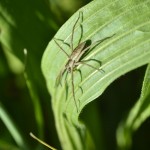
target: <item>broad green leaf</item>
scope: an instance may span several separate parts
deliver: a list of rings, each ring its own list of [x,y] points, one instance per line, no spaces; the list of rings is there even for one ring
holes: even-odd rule
[[[133,132],[135,132],[145,120],[149,117],[150,117],[150,65],[148,65],[145,76],[142,89],[141,95],[139,99],[135,105],[131,110],[129,114],[126,119],[120,125],[117,132],[117,136],[118,146],[123,149],[127,149],[126,148],[131,146],[132,140],[132,136]]]
[[[148,0],[139,1],[121,0],[113,1],[95,0],[88,5],[82,8],[71,17],[62,27],[55,36],[56,39],[60,39],[65,42],[59,41],[60,46],[70,55],[72,50],[64,43],[70,43],[71,39],[72,29],[79,15],[79,11],[83,13],[83,22],[81,16],[75,28],[73,44],[74,48],[80,43],[89,39],[93,42],[104,39],[99,45],[93,48],[82,60],[94,59],[102,62],[101,68],[102,72],[95,70],[84,65],[80,65],[76,68],[81,70],[81,75],[78,71],[74,71],[74,78],[75,96],[79,111],[78,113],[73,98],[70,73],[67,77],[67,81],[65,81],[65,73],[62,79],[62,86],[55,86],[56,79],[59,74],[65,65],[68,59],[66,56],[54,41],[55,40],[51,40],[42,58],[42,68],[47,84],[48,89],[52,97],[52,105],[58,134],[63,149],[68,150],[74,150],[78,149],[80,150],[95,149],[92,139],[85,124],[79,122],[79,115],[85,106],[103,93],[106,88],[116,79],[122,75],[134,69],[150,62],[150,1]],[[90,61],[89,64],[97,68],[100,65],[94,61]]]

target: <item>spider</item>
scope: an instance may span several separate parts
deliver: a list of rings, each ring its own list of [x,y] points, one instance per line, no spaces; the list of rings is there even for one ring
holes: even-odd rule
[[[103,70],[98,68],[97,68],[91,65],[86,63],[86,62],[90,60],[82,60],[85,54],[87,54],[88,50],[89,50],[110,37],[105,37],[107,38],[102,39],[91,44],[91,40],[87,40],[81,43],[80,43],[74,48],[73,44],[73,40],[75,28],[80,18],[82,12],[79,12],[79,15],[77,19],[74,24],[72,29],[71,40],[70,44],[67,44],[71,49],[72,53],[70,55],[59,45],[58,40],[63,41],[63,40],[58,39],[54,38],[54,41],[56,44],[65,55],[67,56],[68,60],[64,67],[60,72],[56,79],[56,85],[60,84],[61,79],[65,72],[67,72],[66,77],[68,73],[71,73],[71,77],[72,93],[74,101],[77,111],[77,112],[79,111],[77,103],[75,96],[74,85],[74,77],[73,72],[78,69],[76,68],[81,64],[86,65],[96,70],[101,71]],[[99,63],[101,62],[97,60],[93,60],[99,62]],[[66,44],[65,42],[63,43]],[[94,59],[89,59],[92,60]]]

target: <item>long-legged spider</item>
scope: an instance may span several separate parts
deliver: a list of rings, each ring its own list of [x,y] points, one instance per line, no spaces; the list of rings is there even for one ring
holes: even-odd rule
[[[89,60],[82,60],[83,55],[85,55],[92,46],[92,48],[94,47],[98,44],[111,37],[107,37],[101,40],[95,42],[91,44],[88,44],[90,40],[87,40],[83,42],[78,44],[76,48],[75,49],[73,45],[74,31],[76,26],[78,21],[79,21],[80,15],[83,12],[79,12],[79,15],[74,25],[73,25],[71,37],[71,41],[70,44],[68,44],[72,51],[71,55],[70,55],[61,47],[57,41],[59,41],[57,40],[64,41],[59,39],[54,38],[54,40],[56,44],[60,49],[68,58],[68,60],[64,67],[60,72],[56,79],[56,85],[60,84],[60,81],[65,72],[70,73],[71,73],[71,79],[72,89],[72,93],[74,101],[77,111],[78,113],[78,107],[77,102],[75,97],[74,84],[74,77],[73,73],[80,64],[86,65],[90,67],[99,71],[101,71],[102,70],[91,65],[85,62]],[[101,62],[97,60],[96,60],[94,61]],[[65,41],[64,44],[66,44]]]

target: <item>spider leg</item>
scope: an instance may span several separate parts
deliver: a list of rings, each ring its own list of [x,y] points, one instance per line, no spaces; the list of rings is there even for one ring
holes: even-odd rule
[[[66,68],[65,68],[61,70],[56,79],[55,83],[55,87],[56,87],[60,84],[62,87],[61,81],[62,77],[66,70]]]
[[[104,73],[104,70],[97,68],[91,65],[84,62],[85,61],[81,61],[75,64],[78,65],[83,64],[96,70],[100,72],[103,71]]]
[[[73,51],[74,50],[73,45],[73,40],[75,27],[77,23],[78,22],[80,17],[80,13],[81,13],[83,12],[79,12],[79,15],[74,25],[73,25],[71,37],[71,50]]]
[[[71,78],[72,90],[72,91],[74,102],[78,113],[78,108],[75,96],[74,86],[74,82],[73,69],[71,69]]]
[[[83,49],[82,52],[81,52],[79,57],[82,57],[83,55],[86,56],[83,54],[86,54],[84,53],[90,49],[93,49],[94,48],[101,43],[106,40],[114,36],[116,34],[113,34],[113,35],[102,39],[94,42],[90,45]]]
[[[70,58],[70,57],[65,51],[59,44],[56,40],[55,38],[54,40],[55,42],[58,47],[65,53],[68,58]]]
[[[54,37],[55,40],[60,41],[64,44],[66,45],[70,48],[71,48],[70,44],[61,39],[55,38]]]
[[[85,59],[87,60],[82,60],[82,62],[86,62],[91,61],[97,62],[101,67],[101,61],[94,59]]]

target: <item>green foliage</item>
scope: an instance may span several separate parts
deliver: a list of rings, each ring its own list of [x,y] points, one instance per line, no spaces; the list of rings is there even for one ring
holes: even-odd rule
[[[37,1],[33,0],[11,1],[2,0],[0,4],[0,39],[1,43],[0,62],[0,80],[1,84],[0,88],[1,92],[0,115],[1,120],[0,135],[0,149],[41,149],[41,146],[35,146],[29,134],[30,131],[35,132],[40,139],[47,139],[48,143],[57,149],[72,150],[83,150],[106,149],[112,144],[106,144],[105,135],[114,139],[115,131],[110,134],[105,133],[108,128],[108,121],[104,127],[103,114],[97,109],[101,109],[94,104],[94,100],[99,97],[113,81],[126,73],[150,62],[150,2],[147,0],[140,1],[134,0],[107,1],[103,0],[96,0],[81,8],[81,4],[74,0],[68,0],[74,7],[65,6],[59,1]],[[150,115],[149,100],[150,100],[149,77],[149,64],[144,79],[140,98],[132,108],[133,103],[126,109],[123,115],[118,119],[116,114],[113,119],[119,127],[115,126],[115,130],[117,130],[117,145],[118,149],[130,149],[134,143],[132,145],[132,136],[141,126]],[[78,104],[79,112],[76,109],[72,94],[71,78],[69,73],[65,82],[65,73],[62,79],[62,85],[55,87],[56,78],[66,63],[68,59],[53,40],[53,36],[64,41],[59,41],[62,48],[69,54],[71,54],[70,48],[64,43],[70,43],[73,26],[79,15],[79,11],[83,13],[83,20],[80,18],[75,29],[73,45],[74,43],[74,48],[80,43],[89,39],[93,42],[100,40],[105,39],[88,53],[83,59],[85,60],[92,59],[100,61],[102,72],[95,70],[84,65],[80,65],[76,68],[82,72],[74,71],[74,76],[75,96]],[[119,93],[120,86],[115,93],[115,87],[109,103],[111,106],[106,113],[113,114],[113,106],[120,106],[124,98],[123,94]],[[7,83],[8,78],[14,82],[9,88],[18,94],[14,96],[9,90],[5,93],[6,85],[10,86],[9,82]],[[80,8],[56,33],[59,27],[69,15],[73,13],[77,8]],[[99,64],[95,61],[87,62],[98,69]],[[130,80],[124,90],[125,91],[130,91]],[[114,103],[114,99],[120,95],[119,103]],[[27,48],[27,57],[22,51]],[[121,110],[115,110],[117,114],[122,114]],[[124,114],[130,110],[128,115],[124,118]],[[57,139],[57,134],[60,142],[61,148]],[[55,131],[54,123],[56,126],[57,133]],[[49,134],[49,136],[45,136],[45,132]],[[111,93],[107,92],[108,98]],[[136,89],[135,84],[132,88]],[[40,67],[42,63],[42,72]],[[46,80],[46,84],[43,76],[43,74]],[[113,126],[114,122],[109,125]],[[51,110],[51,103],[52,105],[52,113]],[[49,92],[51,96],[50,100]]]
[[[102,63],[101,69],[105,72],[100,74],[97,70],[90,69],[86,66],[82,65],[78,67],[81,71],[82,77],[82,81],[79,73],[77,72],[74,73],[75,94],[81,112],[85,105],[86,105],[102,94],[102,93],[110,83],[120,76],[131,70],[147,63],[150,61],[149,40],[150,34],[145,31],[149,30],[149,21],[147,18],[149,17],[149,13],[147,13],[149,9],[149,2],[144,2],[134,3],[134,1],[130,2],[121,1],[111,2],[113,3],[98,1],[94,1],[82,9],[79,10],[83,12],[83,22],[81,22],[83,30],[81,33],[80,26],[80,22],[75,29],[74,40],[74,47],[78,46],[78,42],[81,34],[83,34],[81,41],[84,41],[90,39],[94,42],[105,38],[114,35],[114,36],[106,40],[100,44],[95,48],[87,55],[85,59],[91,59],[100,60]],[[85,125],[78,122],[78,118],[79,114],[76,109],[72,94],[71,80],[68,76],[67,80],[68,86],[67,90],[64,83],[62,87],[54,88],[56,78],[59,73],[65,64],[67,59],[57,45],[52,40],[49,44],[44,54],[42,64],[43,71],[46,79],[49,90],[52,95],[52,101],[56,122],[57,130],[63,146],[63,149],[93,149],[88,137],[89,133]],[[75,22],[79,14],[78,11],[73,17],[68,20],[55,36],[56,40],[58,38],[64,40],[65,43],[69,43],[71,38],[72,29]],[[69,53],[69,48],[63,43],[61,43],[62,48]],[[83,138],[85,141],[86,145],[83,145]],[[90,63],[93,65],[95,63]],[[68,94],[66,97],[66,93]]]
[[[138,129],[142,124],[150,115],[150,81],[150,65],[148,65],[145,76],[143,83],[143,85],[140,98],[139,99],[129,113],[129,115],[127,117],[119,127],[117,133],[117,139],[119,147],[123,149],[127,148],[131,145],[132,141],[132,133]]]

